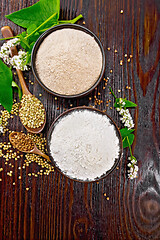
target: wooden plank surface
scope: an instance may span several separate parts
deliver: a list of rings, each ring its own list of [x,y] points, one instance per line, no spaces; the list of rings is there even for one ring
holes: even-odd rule
[[[159,66],[160,50],[160,0],[61,0],[61,19],[70,19],[81,13],[84,17],[85,25],[99,37],[105,50],[106,56],[106,65],[105,78],[109,77],[109,82],[106,87],[103,80],[96,89],[89,96],[76,100],[55,99],[54,97],[41,88],[34,78],[31,72],[25,74],[27,84],[31,92],[40,98],[47,110],[47,123],[43,133],[46,135],[50,125],[56,117],[65,110],[75,106],[88,105],[94,105],[94,95],[103,102],[95,107],[105,111],[120,125],[118,115],[113,108],[113,98],[109,93],[109,84],[118,96],[127,97],[138,104],[137,110],[132,110],[135,123],[135,140],[133,146],[134,155],[138,158],[139,173],[137,179],[131,181],[127,177],[127,162],[128,150],[124,151],[123,160],[112,174],[98,183],[79,183],[67,179],[56,171],[47,175],[37,176],[28,176],[29,172],[39,171],[39,165],[32,163],[29,167],[18,169],[24,164],[24,155],[16,161],[11,159],[13,175],[9,177],[7,173],[10,169],[10,165],[5,163],[6,159],[1,156],[0,167],[4,169],[0,173],[0,230],[0,239],[4,240],[15,239],[47,240],[52,239],[127,239],[156,239],[160,239],[160,158],[159,154],[160,132],[160,70]],[[16,35],[23,30],[6,19],[5,15],[37,2],[32,0],[0,0],[1,27],[7,24],[13,28]],[[17,116],[9,121],[8,127],[10,130],[25,131]],[[0,140],[8,142],[7,132]],[[107,100],[111,100],[107,108],[106,104]],[[29,80],[33,81],[34,85],[29,84]],[[120,65],[120,60],[123,60],[123,66]],[[131,91],[125,88],[130,85]],[[17,75],[14,80],[18,83]],[[82,19],[79,24],[83,26]],[[42,97],[38,96],[42,92]]]

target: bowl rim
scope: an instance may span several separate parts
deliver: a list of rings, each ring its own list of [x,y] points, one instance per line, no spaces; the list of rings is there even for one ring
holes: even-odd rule
[[[67,23],[69,24],[60,24],[52,27],[47,30],[38,38],[33,47],[31,55],[31,65],[33,74],[38,83],[42,86],[41,87],[51,94],[57,96],[57,97],[68,98],[77,98],[82,97],[87,95],[95,89],[102,79],[103,76],[105,71],[105,61],[106,63],[105,56],[105,52],[103,47],[102,44],[97,36],[91,31],[85,27],[77,24],[73,24]],[[87,90],[81,93],[76,94],[72,95],[68,95],[57,93],[48,88],[41,80],[36,70],[35,63],[37,51],[40,45],[47,36],[51,33],[57,30],[64,29],[64,28],[68,28],[80,30],[92,36],[97,43],[100,48],[102,55],[102,68],[99,76],[96,82]]]
[[[67,110],[59,115],[52,123],[48,131],[47,136],[47,148],[49,156],[54,166],[58,171],[59,172],[68,179],[71,180],[82,183],[89,183],[98,182],[101,180],[102,180],[112,173],[116,168],[119,163],[122,159],[123,155],[123,144],[122,139],[119,128],[118,127],[114,120],[106,113],[101,110],[94,108],[86,106],[77,106],[79,107],[74,107]],[[119,156],[115,161],[111,169],[106,172],[98,178],[94,180],[82,180],[74,178],[71,177],[67,175],[56,165],[56,161],[54,161],[54,159],[51,154],[50,147],[50,141],[52,133],[56,124],[59,120],[67,115],[72,112],[78,110],[88,110],[96,112],[103,115],[107,116],[115,127],[117,133],[118,139],[119,137],[120,147]]]

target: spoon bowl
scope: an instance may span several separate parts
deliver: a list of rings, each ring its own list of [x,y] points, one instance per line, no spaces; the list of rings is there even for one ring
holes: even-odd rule
[[[30,92],[28,88],[24,79],[22,71],[18,69],[16,69],[18,76],[21,86],[23,95],[28,95],[33,96]],[[43,130],[46,123],[46,114],[44,106],[43,107],[45,115],[45,118],[43,124],[39,127],[35,128],[31,128],[25,125],[24,127],[26,128],[28,132],[35,133],[39,133]],[[1,31],[4,38],[13,37],[13,33],[11,28],[9,26],[5,26],[1,28]],[[17,49],[16,46],[15,46],[10,49],[11,51],[11,56],[13,57],[14,55],[18,55]],[[21,106],[21,104],[19,108],[20,110]],[[22,123],[22,120],[21,121]]]
[[[33,141],[25,134],[21,132],[13,132],[9,134],[9,139],[12,145],[20,151],[26,153],[33,153],[41,156],[46,159],[50,162],[51,162],[51,161],[48,155],[45,154],[38,149]],[[26,138],[26,139],[30,145],[31,149],[30,147],[27,151],[27,149],[24,149],[23,143],[20,143],[20,138],[23,138],[21,137]],[[14,141],[16,138],[16,142]],[[18,138],[19,136],[19,140]]]

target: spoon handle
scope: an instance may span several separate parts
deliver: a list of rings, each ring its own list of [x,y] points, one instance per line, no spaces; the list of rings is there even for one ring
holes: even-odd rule
[[[16,69],[18,75],[22,90],[23,94],[30,95],[32,94],[29,91],[24,79],[22,71],[18,69]],[[7,38],[15,36],[13,34],[13,33],[12,29],[8,26],[5,26],[1,28],[1,31],[4,38]],[[13,57],[14,55],[18,55],[18,52],[16,46],[12,47],[11,48],[11,56]]]
[[[48,155],[47,155],[42,152],[36,147],[35,147],[32,153],[38,154],[39,155],[46,159],[47,159],[50,163],[51,161]]]

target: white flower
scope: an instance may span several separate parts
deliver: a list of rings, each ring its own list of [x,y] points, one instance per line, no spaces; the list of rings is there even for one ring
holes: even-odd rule
[[[119,103],[123,103],[123,99],[121,97],[119,100]]]
[[[1,48],[0,52],[0,56],[7,65],[9,65],[13,66],[13,68],[19,69],[23,71],[26,70],[28,70],[28,66],[26,65],[27,53],[24,51],[20,50],[18,53],[18,55],[11,57],[11,55],[10,48],[14,46],[17,46],[20,42],[21,41],[17,38],[15,38],[11,40],[6,43],[5,42]]]
[[[138,171],[138,167],[139,166],[135,165],[135,169],[134,169],[136,173]]]
[[[118,113],[123,117],[119,119],[123,122],[121,123],[124,123],[124,126],[128,128],[129,129],[133,128],[134,126],[134,124],[130,113],[128,109],[124,110],[126,109],[120,108],[116,108],[119,110],[116,110],[120,112]]]
[[[14,38],[14,39],[8,41],[7,44],[8,48],[10,48],[14,46],[17,46],[20,42],[18,38]]]
[[[135,159],[132,159],[131,161],[134,165],[137,161]]]

